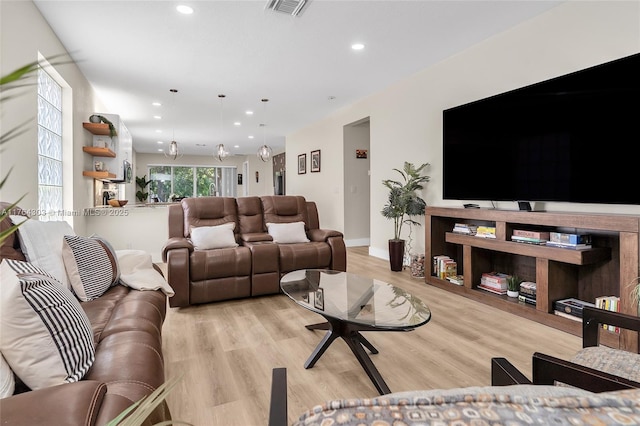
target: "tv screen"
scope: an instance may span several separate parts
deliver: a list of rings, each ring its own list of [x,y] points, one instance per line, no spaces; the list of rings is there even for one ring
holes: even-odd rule
[[[639,156],[635,154],[636,147],[640,146],[640,53],[443,111],[443,199],[505,201],[534,201],[621,204],[640,204]]]

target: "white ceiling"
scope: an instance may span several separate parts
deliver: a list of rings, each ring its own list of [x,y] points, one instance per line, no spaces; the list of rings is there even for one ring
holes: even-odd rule
[[[263,130],[268,144],[276,150],[283,150],[286,135],[473,45],[562,3],[558,1],[482,1],[310,0],[301,15],[294,17],[265,9],[266,1],[237,0],[233,1],[115,1],[111,0],[77,1],[35,0],[37,6],[107,107],[106,113],[120,114],[133,136],[137,152],[156,152],[160,146],[167,146],[174,136],[186,154],[211,155],[216,144],[221,143],[234,154],[254,154],[263,141]],[[188,4],[196,11],[191,15],[180,15],[174,7],[179,4]],[[365,50],[353,51],[350,46],[356,42],[364,43]],[[226,94],[221,107],[217,94]],[[151,106],[152,101],[161,101],[162,107]],[[266,109],[260,98],[269,98]],[[180,90],[175,96],[168,91],[173,88]],[[246,110],[254,110],[254,116],[245,115]]]

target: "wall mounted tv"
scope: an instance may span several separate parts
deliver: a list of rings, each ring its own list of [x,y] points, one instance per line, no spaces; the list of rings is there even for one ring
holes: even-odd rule
[[[443,111],[443,198],[461,200],[574,202],[579,203],[640,204],[640,157],[634,151],[640,144],[640,53]]]

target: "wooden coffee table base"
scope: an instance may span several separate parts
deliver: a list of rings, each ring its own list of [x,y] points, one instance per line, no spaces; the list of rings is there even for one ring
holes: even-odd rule
[[[405,331],[403,330],[386,330],[374,327],[350,323],[330,318],[326,318],[327,322],[304,326],[310,330],[328,330],[328,331],[307,360],[304,365],[305,369],[311,369],[335,339],[341,338],[345,341],[376,388],[381,395],[387,394],[391,392],[381,375],[364,349],[363,346],[367,348],[373,354],[377,354],[378,350],[363,336],[360,333],[360,331]]]

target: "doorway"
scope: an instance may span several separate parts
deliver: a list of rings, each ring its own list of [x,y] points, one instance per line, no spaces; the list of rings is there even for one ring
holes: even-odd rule
[[[370,240],[370,119],[367,117],[355,122],[345,125],[343,129],[344,187],[344,237],[345,243],[348,247],[361,246],[369,246]]]

